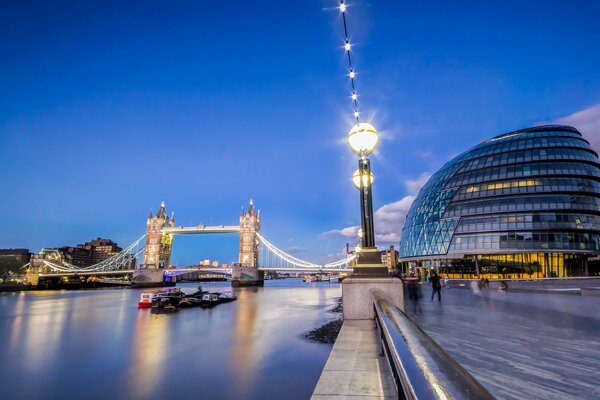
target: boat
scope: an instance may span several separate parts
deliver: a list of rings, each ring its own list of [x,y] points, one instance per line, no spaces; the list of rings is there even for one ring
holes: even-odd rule
[[[178,288],[174,288],[165,288],[158,292],[156,292],[157,296],[153,298],[153,303],[158,303],[160,299],[161,304],[169,304],[175,306],[185,297],[185,293]]]
[[[179,311],[179,309],[173,305],[171,304],[166,304],[163,302],[159,302],[159,303],[152,306],[151,311],[152,313],[156,313],[160,314],[165,313],[171,313]]]
[[[306,275],[304,278],[304,282],[315,282],[317,281],[317,277],[316,276]]]
[[[201,299],[194,297],[190,296],[186,296],[186,297],[180,300],[176,307],[181,308],[188,308],[200,306],[202,305],[202,303]]]
[[[138,308],[151,308],[153,304],[153,303],[158,296],[158,292],[143,292],[141,295],[140,300],[138,303]]]
[[[234,293],[228,292],[223,292],[218,295],[218,299],[220,303],[223,303],[235,301],[238,298],[232,294]]]
[[[212,307],[218,304],[219,304],[219,294],[217,293],[207,293],[202,296],[201,303],[202,307]]]

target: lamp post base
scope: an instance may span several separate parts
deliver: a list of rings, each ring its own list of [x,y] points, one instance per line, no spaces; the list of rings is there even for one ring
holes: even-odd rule
[[[388,268],[382,264],[380,251],[374,247],[372,248],[364,248],[357,254],[357,262],[353,269],[352,276],[357,277],[388,277]]]

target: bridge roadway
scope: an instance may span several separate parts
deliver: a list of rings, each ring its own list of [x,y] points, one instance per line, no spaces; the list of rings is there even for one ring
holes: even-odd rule
[[[86,276],[109,275],[118,275],[133,274],[134,270],[130,269],[126,270],[96,271],[82,271],[68,272],[46,273],[39,274],[40,277],[52,277],[75,276]],[[319,269],[315,268],[297,268],[275,267],[259,267],[259,270],[267,272],[286,272],[309,273],[329,273],[352,272],[352,269],[328,268],[323,268]],[[232,275],[232,269],[216,268],[175,268],[173,269],[165,269],[164,271],[169,274],[191,273],[195,272],[212,273],[228,275]]]
[[[452,288],[442,290],[442,302],[430,301],[431,287],[422,286],[423,298],[420,302],[422,315],[411,315],[412,319],[417,323],[497,398],[508,399],[600,399],[600,387],[598,379],[600,372],[600,341],[598,337],[600,326],[600,297],[552,294],[504,293],[489,289],[476,293],[468,289]],[[409,316],[413,310],[408,302],[405,308]]]
[[[174,235],[179,234],[204,234],[227,233],[239,233],[240,229],[239,225],[230,226],[226,225],[209,226],[203,225],[197,225],[195,226],[188,226],[166,227],[162,228],[161,232],[170,234]]]

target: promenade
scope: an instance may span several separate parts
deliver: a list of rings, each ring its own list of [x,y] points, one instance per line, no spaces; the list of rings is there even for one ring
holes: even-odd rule
[[[477,293],[469,289],[442,289],[442,302],[430,301],[431,287],[422,285],[423,297],[421,301],[422,315],[412,315],[409,303],[406,308],[412,319],[420,326],[497,398],[508,399],[596,399],[600,398],[600,304],[600,297],[566,295],[499,292],[489,288]]]

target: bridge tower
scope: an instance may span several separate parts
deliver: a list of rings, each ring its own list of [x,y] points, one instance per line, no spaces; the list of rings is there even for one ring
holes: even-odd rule
[[[170,267],[170,261],[172,245],[172,236],[169,234],[163,234],[162,229],[166,227],[174,227],[174,214],[169,218],[163,201],[158,212],[154,216],[151,211],[147,219],[146,228],[146,242],[144,252],[144,261],[141,269],[135,272],[133,278],[133,286],[153,286],[163,283],[163,269]]]
[[[232,286],[262,286],[264,283],[264,273],[258,270],[259,250],[259,240],[256,234],[260,232],[260,211],[255,211],[253,201],[251,200],[247,211],[242,210],[240,214],[240,235],[238,264],[233,267],[232,276]]]
[[[144,268],[152,269],[165,268],[170,267],[170,260],[172,244],[172,236],[167,234],[162,233],[163,227],[174,227],[174,213],[170,219],[166,212],[164,200],[157,214],[153,216],[151,211],[147,220],[146,229],[146,242],[144,254]]]

